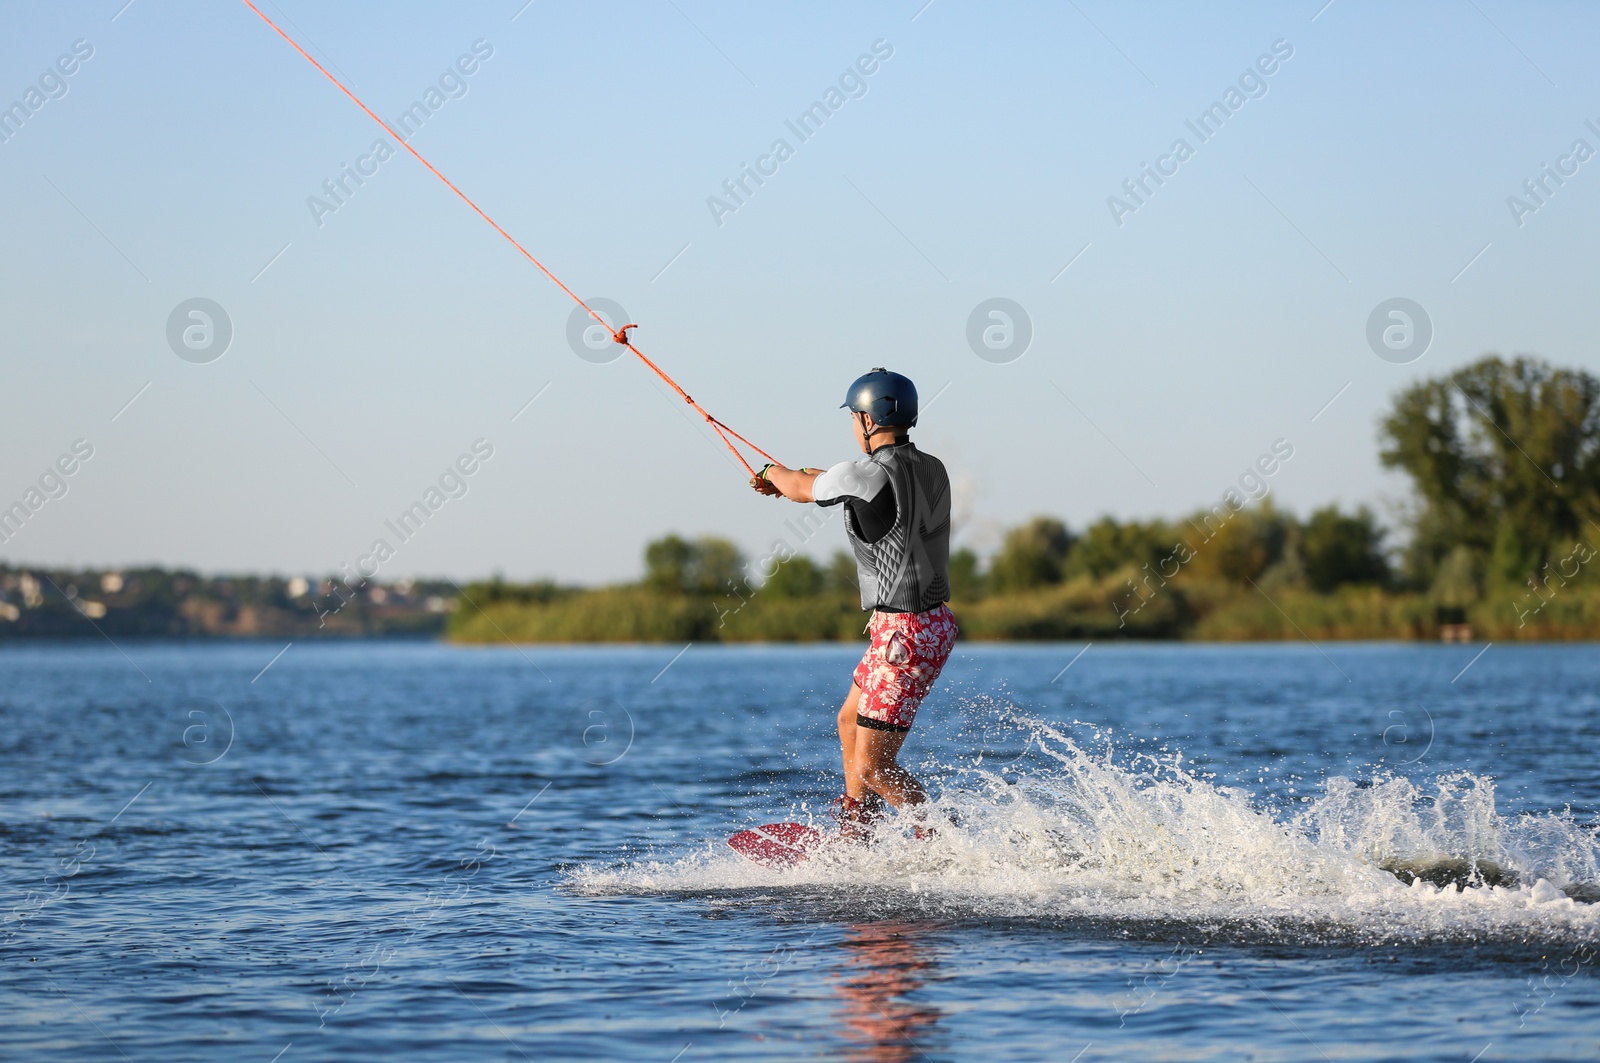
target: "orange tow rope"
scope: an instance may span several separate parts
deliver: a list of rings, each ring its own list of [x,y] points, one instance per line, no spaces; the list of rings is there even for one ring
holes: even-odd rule
[[[665,372],[634,345],[626,334],[637,324],[624,324],[614,330],[589,306],[473,201],[413,148],[346,87],[267,16],[250,0],[241,1],[365,113],[381,126],[409,153],[443,183],[547,277],[611,334],[613,340],[629,349],[707,421],[744,468],[754,476],[755,470],[734,444],[735,438],[771,462],[777,460],[711,415]]]

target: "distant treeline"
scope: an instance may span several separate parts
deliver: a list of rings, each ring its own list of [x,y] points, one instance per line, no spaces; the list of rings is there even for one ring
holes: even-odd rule
[[[199,637],[436,636],[443,631],[447,614],[456,606],[456,586],[448,581],[361,582],[354,587],[342,580],[299,577],[203,576],[190,571],[143,567],[114,570],[77,570],[0,566],[0,638]]]
[[[1418,383],[1397,395],[1380,428],[1380,460],[1409,477],[1414,495],[1401,525],[1385,529],[1369,510],[1326,507],[1301,518],[1273,506],[1269,485],[1293,452],[1286,444],[1261,455],[1213,507],[1176,520],[1120,521],[1107,516],[1079,530],[1045,515],[1008,530],[990,557],[959,549],[951,559],[952,602],[966,637],[991,639],[1134,638],[1256,639],[1435,638],[1448,631],[1492,639],[1600,639],[1600,584],[1588,567],[1600,538],[1600,379],[1529,358],[1490,357],[1446,376]],[[670,536],[648,544],[642,581],[601,588],[486,581],[458,590],[450,581],[375,582],[303,577],[214,576],[155,568],[77,570],[0,566],[0,637],[198,636],[271,637],[438,635],[471,642],[846,640],[862,636],[854,560],[841,550],[825,562],[784,554],[754,566],[724,539]]]
[[[1380,428],[1380,459],[1410,477],[1415,497],[1401,528],[1385,529],[1369,510],[1324,507],[1301,519],[1274,506],[1266,492],[1284,448],[1262,456],[1259,473],[1212,508],[1178,520],[1120,521],[1106,516],[1078,532],[1045,515],[1008,530],[992,557],[958,549],[951,561],[952,603],[966,637],[999,639],[1114,638],[1278,639],[1291,638],[1436,638],[1446,629],[1493,639],[1600,639],[1600,584],[1588,574],[1600,522],[1600,380],[1583,371],[1555,368],[1537,359],[1488,357],[1447,376],[1419,383],[1398,394]],[[713,537],[689,541],[672,535],[648,545],[642,582],[596,589],[490,581],[465,588],[466,603],[449,617],[448,635],[462,641],[826,640],[858,638],[862,627],[853,560],[841,551],[823,565],[803,555],[762,567],[771,574],[762,580],[732,544]]]

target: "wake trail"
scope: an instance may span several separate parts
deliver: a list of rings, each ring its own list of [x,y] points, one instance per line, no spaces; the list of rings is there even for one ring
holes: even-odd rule
[[[822,902],[849,897],[859,914],[1035,922],[1239,926],[1332,940],[1568,940],[1600,944],[1600,836],[1566,811],[1508,816],[1497,809],[1494,780],[1462,771],[1420,782],[1389,774],[1363,782],[1332,775],[1317,796],[1272,802],[1214,780],[1184,763],[1182,752],[1119,748],[1110,732],[1079,722],[1062,726],[1010,709],[996,722],[1022,731],[1029,755],[996,769],[975,760],[951,768],[936,808],[937,838],[916,840],[906,816],[889,817],[870,845],[830,845],[792,869],[762,867],[733,854],[719,837],[680,857],[577,867],[566,872],[565,887],[589,895],[670,894],[720,897],[781,892]],[[793,816],[832,834],[834,825],[800,805]]]

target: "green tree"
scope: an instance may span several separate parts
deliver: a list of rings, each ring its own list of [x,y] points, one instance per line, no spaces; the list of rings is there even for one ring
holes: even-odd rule
[[[661,593],[678,594],[687,593],[696,556],[694,545],[675,534],[670,534],[666,537],[650,542],[645,549],[646,576],[644,581],[648,587]]]
[[[1325,593],[1345,584],[1384,584],[1389,577],[1389,566],[1382,549],[1383,530],[1377,526],[1371,512],[1363,506],[1353,515],[1343,515],[1335,505],[1314,511],[1301,530],[1300,547],[1306,581],[1316,591]]]
[[[1073,540],[1065,525],[1054,518],[1040,516],[1006,532],[999,551],[991,562],[989,580],[992,588],[997,594],[1024,591],[1060,582],[1063,577],[1064,564],[1071,549]]]
[[[1200,513],[1189,522],[1193,537],[1188,540],[1195,552],[1190,566],[1198,577],[1232,583],[1259,580],[1268,568],[1283,558],[1293,526],[1293,519],[1280,512],[1267,500],[1257,507],[1230,511],[1222,504],[1227,520],[1219,520],[1216,510]]]
[[[1073,542],[1063,570],[1066,577],[1085,575],[1098,579],[1129,565],[1139,569],[1148,563],[1154,571],[1161,561],[1173,554],[1177,539],[1169,527],[1160,521],[1120,523],[1108,515],[1098,520]]]
[[[1407,564],[1414,583],[1431,584],[1443,559],[1458,545],[1488,559],[1488,570],[1502,581],[1519,582],[1584,533],[1600,514],[1600,380],[1585,371],[1556,368],[1541,360],[1521,356],[1509,362],[1490,355],[1454,373],[1415,384],[1398,395],[1381,428],[1383,464],[1407,473],[1420,500]]]
[[[697,551],[696,562],[691,571],[690,593],[706,596],[736,594],[743,595],[748,593],[747,561],[741,551],[729,541],[708,536],[699,538],[695,544]]]
[[[781,563],[762,586],[762,594],[782,598],[797,598],[814,597],[822,592],[826,583],[825,573],[812,559],[804,555],[797,555]]]
[[[725,540],[708,536],[689,542],[674,533],[648,544],[645,551],[645,585],[659,593],[710,596],[747,593],[746,560],[736,546]]]
[[[1439,605],[1449,609],[1462,610],[1480,600],[1482,593],[1481,579],[1478,570],[1479,555],[1475,555],[1467,546],[1457,546],[1439,563],[1431,588],[1432,595]]]
[[[964,547],[954,551],[949,558],[949,579],[952,598],[961,601],[973,601],[982,597],[984,589],[984,578],[980,568],[980,560],[973,550]]]

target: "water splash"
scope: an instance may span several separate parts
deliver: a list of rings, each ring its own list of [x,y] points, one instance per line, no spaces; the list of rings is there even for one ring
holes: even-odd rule
[[[1181,752],[1119,748],[1110,732],[1078,722],[1066,727],[1012,712],[1000,720],[1024,733],[1029,756],[998,768],[975,762],[950,769],[939,802],[923,810],[940,827],[932,840],[914,838],[911,815],[890,816],[871,845],[832,845],[793,869],[769,869],[747,862],[714,839],[684,857],[575,868],[567,873],[567,887],[589,894],[666,893],[724,895],[737,892],[784,890],[824,900],[845,895],[861,909],[943,916],[1069,922],[1245,925],[1363,940],[1499,938],[1600,941],[1600,887],[1600,837],[1566,812],[1508,817],[1496,810],[1494,781],[1461,771],[1421,784],[1395,775],[1362,782],[1332,776],[1320,796],[1279,807],[1186,766]]]

